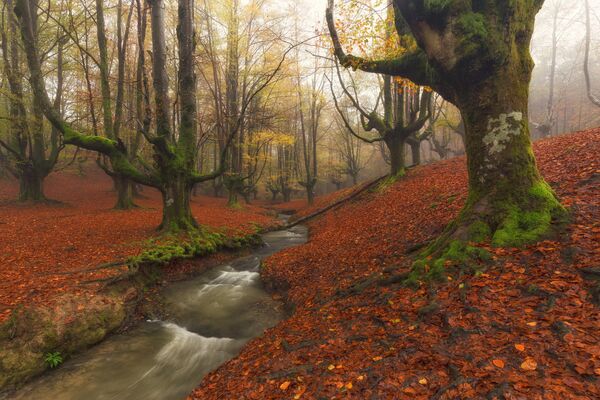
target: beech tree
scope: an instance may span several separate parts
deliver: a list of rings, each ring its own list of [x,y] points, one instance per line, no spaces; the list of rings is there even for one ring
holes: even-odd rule
[[[389,75],[383,77],[383,115],[379,114],[376,106],[373,111],[366,110],[360,103],[357,96],[350,93],[338,71],[339,81],[345,95],[360,113],[363,129],[367,132],[375,131],[378,135],[371,137],[366,137],[357,133],[350,123],[341,109],[335,93],[332,93],[337,111],[351,135],[367,143],[383,142],[387,148],[391,169],[391,175],[396,176],[403,173],[407,164],[405,157],[407,144],[411,146],[413,157],[413,164],[420,164],[420,150],[421,142],[426,139],[426,135],[421,135],[420,132],[429,119],[431,108],[432,91],[419,87],[415,87],[408,82],[401,80],[395,80]]]
[[[585,41],[585,45],[584,66],[583,64],[587,96],[591,103],[596,106],[600,108],[600,97],[599,97],[593,93],[589,69],[590,48],[591,42],[591,18],[590,16],[591,12],[589,2],[589,0],[585,0],[586,31]]]
[[[339,40],[334,21],[334,0],[329,0],[326,15],[335,54],[343,66],[368,72],[404,77],[419,85],[429,86],[459,108],[465,125],[469,180],[469,197],[460,215],[429,251],[440,255],[452,241],[480,241],[491,237],[493,245],[513,246],[535,241],[549,233],[554,222],[563,217],[566,213],[553,191],[540,175],[532,150],[528,122],[528,94],[533,64],[529,48],[536,14],[543,4],[544,0],[528,0],[475,2],[460,0],[393,0],[396,31],[404,35],[406,25],[418,45],[393,58],[383,59],[368,59],[346,54]]]
[[[178,132],[173,132],[172,126],[168,83],[165,32],[164,0],[154,0],[149,3],[151,9],[153,78],[155,111],[155,133],[143,132],[153,149],[154,165],[144,164],[144,168],[139,168],[129,159],[126,147],[119,138],[83,134],[68,124],[49,102],[44,81],[34,33],[37,8],[33,0],[17,0],[16,12],[20,20],[23,42],[31,75],[30,79],[36,102],[46,117],[62,135],[64,143],[95,151],[105,155],[110,159],[112,168],[118,174],[126,177],[138,183],[156,188],[161,192],[163,201],[163,217],[160,228],[166,230],[192,230],[198,226],[191,212],[190,203],[191,190],[194,184],[213,179],[221,174],[225,166],[223,159],[220,168],[209,174],[201,175],[196,172],[196,101],[195,97],[196,79],[194,64],[195,40],[193,13],[190,0],[179,0],[178,5],[178,19],[177,33],[179,56],[178,92],[181,111]]]
[[[38,202],[47,200],[44,191],[44,180],[52,172],[58,161],[60,154],[64,147],[57,131],[53,128],[49,136],[45,134],[45,129],[43,117],[35,104],[31,104],[26,88],[22,65],[23,61],[18,38],[19,34],[16,20],[14,14],[10,11],[13,5],[12,0],[7,0],[2,12],[2,25],[1,40],[3,63],[3,71],[8,83],[9,96],[8,137],[7,141],[0,140],[0,146],[6,150],[6,159],[3,165],[13,176],[19,180],[19,201],[31,201]],[[57,113],[61,113],[63,86],[63,71],[62,64],[65,42],[62,35],[57,34],[52,47],[56,47],[56,57],[59,65],[56,71],[56,93],[52,106]],[[32,35],[37,38],[39,33],[35,30]]]

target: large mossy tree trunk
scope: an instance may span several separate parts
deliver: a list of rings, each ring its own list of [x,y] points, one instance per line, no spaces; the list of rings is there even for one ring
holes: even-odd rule
[[[188,232],[196,229],[198,225],[192,214],[191,205],[191,198],[192,186],[187,178],[183,176],[171,180],[161,191],[163,203],[163,214],[160,226],[160,230],[175,232],[180,231],[184,231]]]
[[[552,224],[565,215],[565,211],[549,186],[541,176],[537,168],[531,144],[528,120],[528,89],[532,66],[528,59],[516,59],[514,63],[499,71],[458,97],[457,103],[462,113],[466,132],[466,147],[469,177],[469,195],[467,203],[459,218],[456,229],[451,236],[455,239],[477,241],[490,237],[496,246],[518,246],[534,241],[549,232]]]
[[[118,174],[113,178],[114,180],[115,190],[117,194],[117,201],[114,208],[118,210],[128,210],[136,207],[136,206],[133,200],[134,196],[133,183],[132,181],[122,174]]]
[[[397,0],[393,1],[396,31],[400,34],[410,31],[418,47],[394,59],[370,60],[345,54],[339,40],[333,17],[334,0],[328,0],[327,20],[336,56],[342,65],[369,72],[387,74],[408,78],[417,84],[429,86],[459,108],[464,119],[469,178],[469,194],[467,202],[458,218],[450,225],[444,234],[425,254],[440,256],[440,260],[451,251],[454,242],[479,242],[489,239],[497,246],[519,246],[539,240],[552,232],[556,222],[564,219],[566,211],[538,171],[532,150],[528,125],[528,97],[533,63],[529,49],[536,15],[543,4],[544,0],[529,0],[470,2],[455,0],[430,2]]]

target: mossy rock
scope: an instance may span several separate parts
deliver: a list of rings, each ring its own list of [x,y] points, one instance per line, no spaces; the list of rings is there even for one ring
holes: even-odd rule
[[[15,312],[7,325],[11,326],[11,332],[17,332],[9,337],[4,336],[0,341],[0,389],[17,387],[33,377],[42,373],[49,367],[44,360],[47,353],[52,352],[59,352],[64,359],[99,342],[122,325],[126,317],[126,311],[123,305],[117,298],[98,296],[91,300],[85,301],[68,295],[58,299],[55,307],[24,310]],[[80,310],[82,304],[84,309]]]

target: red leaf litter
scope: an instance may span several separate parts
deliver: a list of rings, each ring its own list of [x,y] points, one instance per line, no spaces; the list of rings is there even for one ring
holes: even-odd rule
[[[236,357],[206,377],[189,399],[596,399],[600,398],[600,309],[590,301],[589,292],[595,281],[583,279],[580,269],[600,266],[600,164],[600,129],[542,140],[534,146],[542,173],[571,211],[574,219],[563,242],[546,241],[524,249],[492,249],[496,262],[481,275],[455,279],[432,289],[424,286],[417,290],[395,286],[371,286],[362,291],[344,290],[368,277],[380,275],[390,266],[407,264],[406,250],[437,236],[465,202],[467,179],[464,157],[417,168],[384,193],[370,193],[311,222],[310,241],[305,245],[284,251],[268,259],[262,276],[275,287],[286,290],[287,299],[296,306],[294,315],[249,343]]]
[[[90,167],[84,177],[70,171],[53,174],[46,181],[46,197],[63,203],[46,205],[19,204],[14,202],[18,190],[16,181],[0,180],[0,322],[4,321],[17,305],[50,305],[56,297],[66,292],[78,295],[88,295],[98,289],[97,285],[81,284],[87,281],[104,277],[112,272],[104,271],[72,274],[72,272],[92,268],[100,264],[121,260],[139,253],[146,240],[156,235],[156,229],[161,219],[161,200],[158,192],[146,188],[142,194],[147,198],[135,200],[142,207],[129,211],[117,211],[112,209],[116,198],[112,188],[112,181],[100,170]],[[226,229],[229,234],[249,233],[254,225],[268,225],[273,223],[273,218],[266,215],[265,210],[256,206],[244,206],[243,210],[236,210],[226,207],[226,200],[202,196],[197,196],[192,201],[193,212],[199,223],[212,227]]]

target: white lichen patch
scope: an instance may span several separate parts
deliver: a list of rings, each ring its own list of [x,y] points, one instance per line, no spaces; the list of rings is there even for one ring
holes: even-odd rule
[[[523,120],[523,112],[514,111],[507,114],[500,114],[498,118],[490,118],[488,122],[488,132],[483,139],[484,144],[488,147],[488,151],[490,155],[494,155],[503,151],[512,138],[521,134],[521,123]]]

